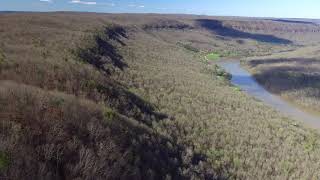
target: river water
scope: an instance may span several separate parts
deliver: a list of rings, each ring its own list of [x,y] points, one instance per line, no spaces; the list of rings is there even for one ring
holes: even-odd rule
[[[223,61],[216,63],[226,71],[232,75],[231,83],[236,86],[238,86],[242,90],[248,94],[262,101],[266,104],[272,107],[286,115],[292,118],[305,123],[308,126],[314,128],[320,128],[320,118],[303,111],[280,98],[279,96],[274,95],[270,93],[260,85],[256,81],[253,77],[248,71],[241,67],[240,61]]]

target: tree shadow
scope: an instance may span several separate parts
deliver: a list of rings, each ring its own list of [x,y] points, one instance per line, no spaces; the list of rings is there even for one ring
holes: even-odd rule
[[[122,70],[126,67],[127,67],[127,65],[124,61],[123,63],[123,57],[119,54],[114,46],[109,42],[101,38],[97,38],[96,41],[98,45],[100,57],[100,59],[96,59],[97,64],[95,64],[96,66],[97,67],[102,70],[107,71],[107,69],[103,66],[106,64],[110,64],[110,62],[113,66],[118,68]],[[117,39],[117,40],[121,42],[121,41]]]
[[[98,69],[109,74],[116,68],[122,70],[129,66],[123,61],[123,57],[118,53],[116,45],[114,42],[122,46],[126,45],[122,39],[128,39],[125,29],[121,27],[110,27],[112,28],[107,28],[102,32],[98,32],[87,38],[83,40],[83,45],[77,49],[76,49],[74,53],[79,60],[86,62],[92,65]]]
[[[76,56],[85,62],[110,75],[114,68],[118,68],[122,70],[126,67],[128,67],[126,63],[123,61],[123,57],[118,53],[116,43],[122,46],[127,46],[123,40],[128,38],[126,31],[123,27],[117,26],[109,27],[101,32],[99,31],[94,34],[93,37],[89,37],[88,43],[81,47],[76,50]],[[161,113],[157,112],[153,105],[140,97],[129,91],[127,87],[125,87],[121,84],[109,78],[102,83],[96,84],[93,88],[95,89],[102,95],[105,102],[115,109],[121,114],[127,117],[131,118],[136,119],[148,126],[151,126],[153,121],[160,121],[168,118],[168,115]],[[91,98],[95,99],[93,94]]]
[[[276,22],[290,23],[301,24],[305,24],[316,25],[316,24],[312,22],[302,21],[291,20],[281,19],[266,19],[268,20]]]
[[[6,151],[10,152],[10,163],[5,171],[0,170],[0,177],[6,177],[5,179],[127,179],[153,179],[157,180],[168,179],[220,179],[209,166],[205,169],[206,155],[197,153],[193,150],[187,149],[188,145],[179,145],[176,141],[161,134],[136,120],[117,113],[110,117],[105,116],[97,107],[85,103],[83,104],[71,97],[60,96],[59,94],[54,95],[38,89],[14,84],[0,84],[5,88],[5,92],[14,94],[13,98],[4,95],[0,110],[0,129],[5,130],[0,132],[1,142],[11,142]],[[32,97],[23,102],[19,102],[22,97]],[[44,108],[33,108],[41,102]],[[56,99],[60,99],[62,103],[51,103]],[[13,129],[17,127],[25,127],[17,132]],[[11,138],[12,133],[19,133],[14,135],[22,138]],[[190,158],[192,163],[186,162],[184,158]],[[21,93],[20,88],[26,90]]]
[[[146,125],[150,127],[152,126],[152,122],[156,121],[157,122],[168,118],[170,117],[166,114],[158,112],[156,110],[152,104],[131,92],[127,90],[120,85],[113,83],[108,82],[98,85],[97,89],[99,93],[106,95],[105,102],[118,111],[119,113],[131,118],[138,120]]]
[[[215,34],[222,36],[233,38],[237,38],[250,39],[255,40],[261,42],[279,44],[292,44],[292,41],[274,36],[273,35],[257,34],[250,33],[237,30],[230,27],[228,27],[224,26],[222,22],[217,20],[209,19],[198,19],[196,20],[197,24]]]
[[[138,171],[138,173],[122,173],[129,170],[126,169],[117,175],[123,174],[124,179],[135,179],[135,177],[131,175],[131,177],[126,174],[141,174],[139,179],[152,179],[156,180],[171,179],[183,180],[194,179],[215,180],[216,179],[227,179],[224,174],[220,174],[211,168],[206,162],[208,158],[205,154],[201,153],[191,152],[184,146],[179,145],[174,141],[158,133],[150,133],[141,128],[139,129],[131,124],[132,123],[127,123],[127,127],[134,132],[126,137],[120,139],[134,139],[136,143],[132,145],[132,150],[135,152],[136,156],[135,158],[139,160],[139,162],[132,165],[138,168],[132,170]],[[185,162],[184,158],[190,158],[190,162]],[[185,155],[188,151],[189,155]],[[125,120],[120,123],[125,123]]]
[[[128,37],[126,33],[126,30],[124,28],[120,26],[115,26],[117,27],[113,27],[110,31],[110,29],[106,29],[105,33],[107,34],[108,38],[117,42],[123,46],[127,45],[122,41],[122,38],[128,39]]]

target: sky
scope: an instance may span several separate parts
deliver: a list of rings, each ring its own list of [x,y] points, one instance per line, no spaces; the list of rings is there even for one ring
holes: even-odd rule
[[[227,16],[239,16],[262,17],[291,18],[309,18],[320,19],[320,0],[242,0],[0,0],[0,11],[39,11],[43,12],[50,11],[79,11],[92,12],[115,13],[145,13],[188,14],[210,15]]]

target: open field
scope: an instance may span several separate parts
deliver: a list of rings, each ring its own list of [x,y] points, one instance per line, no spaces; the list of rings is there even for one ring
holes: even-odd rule
[[[235,59],[272,54],[296,49],[303,45],[320,42],[318,26],[274,21],[269,20],[179,15],[126,15],[83,13],[35,13],[19,14],[0,14],[0,53],[0,177],[12,179],[221,179],[319,179],[320,157],[320,134],[287,118],[230,85],[227,74],[218,67],[206,61],[205,55],[212,52],[232,52]]]

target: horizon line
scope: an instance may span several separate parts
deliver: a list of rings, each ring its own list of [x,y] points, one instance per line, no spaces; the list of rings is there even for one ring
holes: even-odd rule
[[[202,14],[182,13],[173,13],[167,12],[169,13],[151,12],[110,12],[90,11],[76,11],[72,10],[44,11],[28,11],[4,10],[0,10],[0,13],[60,13],[58,12],[64,13],[62,12],[71,13],[87,13],[106,14],[142,14],[140,15],[147,14],[166,15],[183,15],[198,16],[202,16],[221,17],[225,17],[244,18],[250,18],[269,19],[301,19],[316,20],[320,20],[320,18],[314,18],[308,17],[310,18],[304,17],[278,17],[258,16],[252,16],[232,15],[218,15]]]

